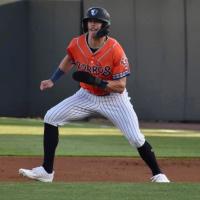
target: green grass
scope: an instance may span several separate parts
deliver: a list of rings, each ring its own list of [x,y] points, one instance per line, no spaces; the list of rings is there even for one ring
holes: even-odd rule
[[[100,124],[96,123],[77,122],[75,123],[71,123],[61,128],[60,129],[60,141],[56,153],[60,156],[133,156],[138,156],[137,152],[133,147],[129,145],[127,141],[120,131],[111,125]],[[43,141],[43,121],[36,119],[26,119],[4,118],[0,118],[0,155],[34,156],[43,154],[42,139]],[[183,130],[143,129],[143,131],[147,139],[153,146],[158,157],[200,157],[200,132],[196,131]]]
[[[45,199],[52,200],[112,200],[161,200],[188,200],[190,199],[195,200],[199,199],[200,188],[200,184],[182,184],[178,183],[166,184],[152,184],[148,183],[144,184],[122,183],[78,183],[74,184],[68,183],[55,183],[51,184],[33,183],[28,183],[24,184],[20,183],[0,183],[0,200],[9,200],[13,199],[18,200],[41,200]]]
[[[61,128],[60,129],[60,134],[63,135],[121,135],[121,132],[111,124],[104,121],[101,123],[97,122],[77,122],[69,123]],[[30,135],[39,135],[43,134],[43,123],[41,119],[27,119],[7,118],[0,118],[0,134],[5,134],[10,135],[8,134]],[[200,131],[187,130],[183,130],[161,129],[154,129],[150,128],[152,129],[141,129],[143,133],[147,136],[173,137],[200,137]]]
[[[138,156],[137,152],[127,141],[123,136],[88,136],[71,135],[67,136],[60,136],[60,141],[56,153],[61,156],[61,155],[72,156]],[[200,138],[186,138],[178,137],[180,138],[166,137],[147,137],[147,139],[153,146],[157,156],[162,157],[200,157]],[[0,135],[0,155],[13,155],[21,156],[19,155],[28,156],[43,155],[43,150],[42,135]]]

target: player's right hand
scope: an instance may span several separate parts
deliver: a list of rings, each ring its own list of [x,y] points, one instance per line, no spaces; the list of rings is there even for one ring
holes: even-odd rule
[[[49,80],[45,80],[41,81],[40,85],[40,89],[41,91],[52,88],[54,86],[54,82],[53,84],[52,80],[48,79]]]

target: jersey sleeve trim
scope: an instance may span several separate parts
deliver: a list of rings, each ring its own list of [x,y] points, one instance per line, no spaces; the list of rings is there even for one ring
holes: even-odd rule
[[[120,79],[129,75],[130,75],[130,72],[128,71],[124,71],[126,72],[120,72],[122,73],[115,74],[112,76],[113,80],[115,80]]]

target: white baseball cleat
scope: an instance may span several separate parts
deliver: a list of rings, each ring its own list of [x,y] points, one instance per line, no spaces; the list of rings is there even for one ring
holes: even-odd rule
[[[43,167],[44,166],[39,166],[41,167],[37,167],[30,170],[28,169],[22,169],[24,168],[19,169],[19,174],[20,174],[31,179],[38,180],[42,182],[52,182],[54,177],[54,172],[50,173],[52,174],[47,173]]]
[[[169,183],[170,181],[165,174],[159,173],[161,174],[158,174],[154,176],[151,178],[151,182],[162,183]]]

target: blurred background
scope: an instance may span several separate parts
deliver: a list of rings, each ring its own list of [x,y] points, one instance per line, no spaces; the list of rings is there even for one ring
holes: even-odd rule
[[[127,88],[136,112],[140,120],[151,121],[163,121],[200,122],[200,94],[199,90],[200,80],[200,11],[200,0],[0,0],[0,116],[17,117],[43,117],[46,111],[51,107],[63,99],[73,94],[79,87],[77,83],[71,79],[71,72],[61,79],[53,89],[42,93],[39,89],[40,81],[44,79],[48,79],[66,53],[66,48],[72,38],[82,33],[81,22],[85,12],[90,6],[100,6],[106,8],[111,16],[111,36],[117,39],[123,47],[129,59],[131,67],[131,76],[129,76]]]

